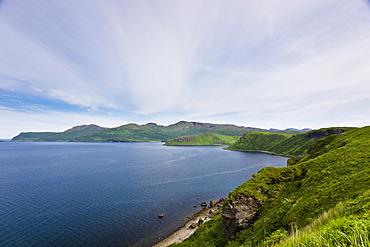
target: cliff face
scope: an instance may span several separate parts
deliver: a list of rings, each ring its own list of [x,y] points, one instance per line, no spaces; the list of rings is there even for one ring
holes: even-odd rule
[[[318,139],[326,137],[331,135],[344,133],[345,132],[352,128],[343,128],[337,127],[339,128],[329,128],[317,130],[311,131],[306,133],[305,136],[308,138],[316,138]]]
[[[251,226],[258,217],[260,202],[252,197],[247,197],[240,193],[236,195],[234,200],[228,203],[223,206],[221,214],[222,216],[223,226],[225,229],[227,237],[231,240],[235,240],[236,234],[242,230],[247,228]]]
[[[174,142],[178,142],[176,143],[183,142],[189,142],[197,136],[195,135],[191,135],[193,136],[186,136],[178,137],[171,140]]]
[[[336,135],[341,134],[349,130],[354,129],[347,127],[337,127],[335,128],[324,128],[317,130],[313,130],[306,133],[302,133],[291,135],[280,133],[268,133],[254,132],[246,133],[234,144],[229,147],[229,149],[236,150],[250,150],[267,151],[275,154],[291,156],[303,156],[307,154],[311,145],[318,140],[332,135]]]

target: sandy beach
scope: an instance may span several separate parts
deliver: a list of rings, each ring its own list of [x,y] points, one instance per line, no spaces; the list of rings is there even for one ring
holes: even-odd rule
[[[213,217],[213,214],[218,211],[223,201],[222,199],[216,203],[213,207],[207,207],[193,214],[184,226],[183,226],[178,230],[160,242],[152,246],[155,247],[165,247],[169,245],[174,243],[178,243],[183,241],[192,235],[200,225],[204,224],[207,221]]]

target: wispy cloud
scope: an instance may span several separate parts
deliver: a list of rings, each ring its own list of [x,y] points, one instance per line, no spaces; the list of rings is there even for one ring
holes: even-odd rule
[[[0,89],[7,93],[21,94],[33,99],[28,105],[45,105],[49,111],[54,111],[52,103],[47,105],[44,101],[80,108],[79,113],[114,117],[113,122],[123,116],[144,121],[158,120],[165,124],[182,119],[227,122],[265,127],[317,127],[344,123],[365,125],[368,121],[364,116],[370,113],[365,107],[370,101],[369,91],[370,43],[370,19],[368,2],[360,0],[348,1],[343,0],[261,1],[238,1],[214,0],[196,1],[182,0],[178,1],[160,0],[119,1],[77,0],[58,1],[42,0],[26,1],[13,0],[1,2],[0,14]],[[17,110],[18,105],[7,104],[2,106]],[[55,123],[61,121],[56,114]]]

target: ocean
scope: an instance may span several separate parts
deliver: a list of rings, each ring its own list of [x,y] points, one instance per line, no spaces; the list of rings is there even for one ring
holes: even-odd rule
[[[222,146],[163,146],[163,143],[88,143],[0,142],[0,246],[151,246],[177,229],[184,223],[189,215],[201,209],[200,204],[204,201],[216,200],[227,196],[229,192],[248,179],[261,168],[267,166],[281,167],[286,165],[287,158],[260,153],[248,153],[224,150]],[[158,218],[158,214],[164,214],[164,218]]]

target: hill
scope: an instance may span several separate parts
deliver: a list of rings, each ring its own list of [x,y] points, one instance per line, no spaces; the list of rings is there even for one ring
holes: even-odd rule
[[[274,154],[292,156],[304,156],[307,152],[308,148],[316,141],[323,138],[328,136],[340,134],[352,129],[354,129],[350,127],[338,127],[334,128],[324,128],[317,130],[312,130],[306,133],[291,134],[277,133],[270,133],[252,132],[244,134],[240,139],[227,149],[233,150],[246,151],[263,151],[270,152]]]
[[[177,138],[167,140],[165,144],[165,145],[169,146],[174,145],[230,145],[234,143],[240,137],[236,136],[229,136],[221,135],[213,133],[204,133],[204,134],[188,136],[177,137]]]
[[[269,151],[276,145],[295,135],[292,134],[280,133],[258,132],[247,132],[234,143],[231,146],[227,148],[231,150],[248,151]]]
[[[212,133],[229,136],[242,136],[244,133],[252,131],[270,131],[252,127],[237,126],[229,124],[217,124],[179,121],[178,123],[167,126],[158,125],[154,123],[150,123],[143,125],[139,125],[134,123],[128,124],[113,128],[105,128],[95,125],[87,125],[77,126],[63,132],[22,132],[11,140],[14,141],[62,141],[85,142],[120,142],[143,141],[162,141],[188,135],[197,135],[205,133]]]
[[[341,132],[338,128],[324,129],[311,132],[306,138],[313,138],[332,133],[314,142],[307,150],[305,157],[293,165],[281,168],[267,167],[262,169],[250,179],[230,193],[221,210],[210,220],[202,226],[190,237],[183,242],[173,246],[304,246],[369,246],[370,232],[370,127],[365,127]]]
[[[21,133],[17,136],[12,139],[12,141],[56,141],[54,142],[61,141],[69,141],[77,139],[83,136],[92,135],[107,129],[96,125],[90,124],[92,125],[86,125],[76,126],[63,132],[23,132]]]

